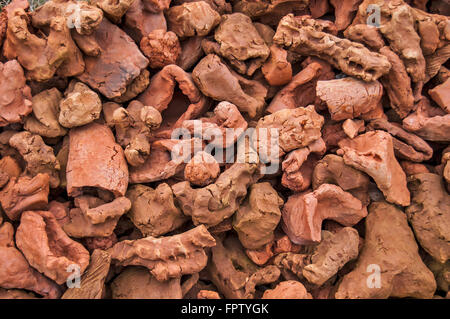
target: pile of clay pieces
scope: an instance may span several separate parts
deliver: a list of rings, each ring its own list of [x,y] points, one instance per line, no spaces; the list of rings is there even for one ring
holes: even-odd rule
[[[306,299],[402,298],[450,298],[450,0],[260,0],[51,0],[31,9],[27,0],[12,0],[0,14],[0,298],[165,298],[208,299],[229,298]]]

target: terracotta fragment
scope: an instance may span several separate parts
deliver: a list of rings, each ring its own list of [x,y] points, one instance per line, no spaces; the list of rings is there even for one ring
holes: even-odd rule
[[[342,39],[326,32],[318,31],[312,26],[305,26],[303,21],[289,14],[281,20],[274,38],[274,43],[288,48],[288,50],[304,55],[311,55],[316,56],[328,62],[348,75],[356,77],[368,82],[376,80],[383,75],[389,72],[391,65],[385,56],[370,51],[360,43],[352,42],[346,39]]]
[[[149,66],[152,68],[161,68],[167,65],[171,64],[175,64],[180,53],[181,47],[177,37],[175,33],[171,31],[165,32],[167,31],[159,29],[153,31],[150,33],[140,41],[140,47],[142,51],[146,56],[149,60]]]
[[[445,82],[439,85],[428,91],[429,94],[432,99],[444,110],[448,113],[450,113],[450,79],[447,79]]]
[[[207,261],[207,257],[204,251],[204,247],[211,247],[215,245],[215,241],[203,225],[199,226],[184,233],[159,239],[152,237],[148,237],[136,240],[125,240],[118,243],[111,248],[110,251],[112,258],[116,264],[125,266],[130,265],[143,266],[147,267],[151,274],[159,281],[164,281],[173,278],[178,278],[186,274],[191,274],[201,271],[206,265]]]
[[[94,123],[85,126],[71,129],[70,134],[70,147],[67,168],[67,191],[69,196],[77,196],[82,193],[83,187],[95,187],[110,191],[117,197],[124,196],[128,185],[128,170],[123,151],[119,145],[115,143],[114,137],[111,131],[107,126]],[[101,145],[96,141],[102,141]]]
[[[161,183],[154,189],[147,186],[138,184],[130,187],[127,192],[127,196],[130,200],[132,204],[128,216],[137,228],[141,231],[144,236],[152,236],[157,237],[163,235],[180,227],[187,219],[182,213],[180,209],[175,205],[173,192],[169,185],[165,183]]]
[[[286,84],[290,82],[292,78],[292,69],[291,65],[287,60],[287,51],[273,44],[270,48],[270,55],[267,61],[263,64],[262,69],[265,78],[270,85],[277,86]]]
[[[408,161],[401,161],[400,164],[407,177],[411,176],[412,175],[424,173],[430,173],[429,169],[424,165],[419,163],[416,163]]]
[[[289,197],[282,211],[283,225],[283,229],[292,241],[297,244],[308,244],[320,242],[321,238],[321,229],[322,221],[326,219],[332,219],[345,226],[352,226],[358,222],[367,215],[367,210],[360,200],[353,196],[349,193],[344,191],[338,186],[330,184],[323,184],[313,192],[295,194]]]
[[[218,293],[214,291],[202,290],[200,290],[197,295],[197,298],[200,299],[221,299]]]
[[[12,135],[9,141],[10,145],[19,151],[26,163],[26,172],[33,176],[37,175],[39,173],[48,174],[50,178],[50,187],[54,188],[58,187],[60,181],[59,176],[60,165],[53,152],[53,149],[49,146],[45,144],[41,136],[25,131]]]
[[[181,51],[178,56],[176,64],[181,67],[185,71],[191,68],[193,65],[197,63],[204,54],[202,47],[202,40],[205,38],[201,36],[193,36],[195,37],[190,37],[186,39],[180,43],[181,47]]]
[[[330,9],[330,7],[329,0],[310,0],[309,7],[309,9],[311,13],[312,18],[316,19],[326,14]]]
[[[274,289],[270,289],[265,291],[262,299],[312,299],[312,297],[307,291],[305,287],[298,281],[291,280],[289,281],[283,281],[278,284]]]
[[[27,211],[22,214],[21,221],[16,233],[16,242],[17,246],[22,252],[32,267],[59,284],[65,283],[71,273],[68,269],[70,265],[78,265],[81,275],[89,264],[89,253],[82,245],[69,238],[64,232],[54,216],[50,212],[44,211]]]
[[[199,186],[205,186],[212,183],[217,178],[220,173],[220,169],[219,165],[213,156],[208,153],[202,151],[195,154],[186,166],[184,172],[184,176],[187,181],[194,185]]]
[[[408,186],[412,194],[411,205],[406,209],[406,213],[414,231],[416,237],[421,246],[432,256],[441,263],[445,263],[450,257],[450,248],[448,244],[450,233],[449,215],[450,211],[450,196],[446,191],[441,177],[438,174],[424,173],[413,175],[408,178]]]
[[[366,235],[363,247],[355,269],[345,276],[339,286],[335,295],[336,299],[360,298],[381,298],[396,297],[431,298],[436,290],[436,283],[432,273],[421,260],[412,230],[408,226],[406,215],[399,209],[392,205],[385,202],[373,202],[369,208],[369,213],[366,219]],[[380,282],[376,282],[370,275],[374,273],[377,268],[379,272]],[[369,283],[373,288],[368,287]]]
[[[335,23],[338,30],[342,30],[346,29],[351,22],[358,8],[362,1],[363,0],[348,0],[344,1],[336,0],[330,0],[330,4],[335,8],[335,15],[336,19]]]
[[[178,6],[174,6],[169,9],[167,13],[167,18],[169,25],[169,30],[175,32],[179,38],[208,35],[210,31],[218,25],[220,21],[220,15],[214,10],[211,7],[206,1],[197,1],[195,2],[185,2]]]
[[[5,63],[0,63],[0,94],[1,98],[0,103],[0,126],[5,126],[12,123],[23,123],[24,119],[32,110],[31,91],[28,85],[26,85],[26,81],[23,70],[17,60],[12,60]]]
[[[274,253],[272,250],[273,246],[273,242],[271,242],[261,247],[263,248],[255,249],[246,249],[245,252],[249,259],[257,265],[262,266],[266,264],[274,255]]]
[[[90,3],[102,9],[106,17],[114,23],[119,23],[122,17],[127,11],[133,3],[133,0],[121,0],[117,1],[101,0],[95,0]]]
[[[86,248],[91,252],[95,251],[97,249],[102,250],[106,250],[110,248],[115,244],[116,244],[118,240],[116,235],[117,234],[113,233],[110,236],[106,237],[88,237],[84,238],[83,243]]]
[[[117,103],[121,103],[129,101],[133,99],[143,92],[149,85],[150,81],[150,73],[147,69],[143,69],[139,75],[127,86],[125,93],[124,93],[119,97],[114,98],[111,100]]]
[[[268,182],[254,184],[250,187],[248,199],[241,205],[234,216],[233,227],[236,231],[243,246],[248,249],[257,249],[268,243],[273,241],[274,237],[274,231],[278,224],[281,218],[281,213],[280,208],[285,203]]]
[[[406,176],[395,157],[394,152],[393,140],[391,135],[383,131],[376,130],[361,135],[352,140],[348,139],[341,140],[339,143],[340,149],[338,153],[343,154],[345,164],[349,165],[366,173],[374,179],[378,187],[383,193],[387,201],[403,206],[408,206],[410,202],[409,192],[406,186]]]
[[[365,130],[364,121],[365,120],[357,120],[347,119],[343,122],[342,127],[345,133],[348,137],[352,139],[356,137],[359,133],[359,132],[363,132]]]
[[[167,30],[166,20],[162,11],[154,12],[148,10],[148,1],[142,0],[134,0],[124,16],[124,21],[123,30],[137,43],[139,43],[143,37],[147,35],[153,31],[158,29]]]
[[[371,49],[375,51],[379,51],[385,44],[384,40],[381,34],[378,29],[374,26],[361,23],[363,24],[354,24],[349,26],[344,32],[344,36],[350,40],[361,43],[365,45]]]
[[[234,73],[229,69],[227,65],[223,63],[217,55],[209,54],[197,64],[192,73],[193,80],[200,90],[207,96],[219,101],[227,101],[236,105],[242,113],[247,113],[249,117],[254,118],[261,114],[265,101],[267,90],[263,85],[256,81],[249,80]]]
[[[326,104],[331,115],[331,119],[337,121],[348,119],[352,119],[368,113],[372,111],[380,104],[383,93],[383,86],[377,80],[369,83],[350,77],[345,77],[347,78],[325,81],[318,81],[316,89],[317,95],[321,102]]]
[[[30,266],[28,262],[20,251],[16,247],[14,243],[14,229],[11,224],[5,222],[0,227],[0,259],[2,266],[0,269],[0,286],[7,289],[17,288],[32,291],[46,298],[55,299],[60,297],[61,293],[60,288],[53,282]]]

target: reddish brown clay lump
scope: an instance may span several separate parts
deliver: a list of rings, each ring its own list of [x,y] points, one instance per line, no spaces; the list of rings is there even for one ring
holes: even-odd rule
[[[0,299],[263,299],[450,298],[450,0],[61,0],[1,0],[0,21]]]

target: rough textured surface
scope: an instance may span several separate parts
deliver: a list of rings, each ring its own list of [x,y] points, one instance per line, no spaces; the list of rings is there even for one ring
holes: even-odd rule
[[[152,68],[161,68],[167,65],[171,64],[175,64],[180,53],[181,47],[176,34],[171,31],[167,31],[160,29],[158,29],[151,32],[140,41],[140,47],[142,51],[149,60],[149,66]]]
[[[220,169],[219,165],[212,155],[202,151],[195,154],[186,166],[184,172],[184,176],[187,181],[194,185],[199,186],[205,186],[214,182],[220,173]]]
[[[436,283],[432,273],[425,265],[420,258],[414,236],[408,225],[405,214],[394,206],[385,202],[375,202],[370,205],[369,214],[366,219],[366,235],[363,247],[355,269],[344,277],[335,295],[337,299],[352,298],[376,298],[400,297],[432,298],[436,289]],[[368,267],[372,264],[379,265],[381,284],[379,288],[368,288]]]
[[[448,113],[450,113],[450,79],[447,79],[445,82],[439,85],[428,91],[429,94],[432,99],[444,110]]]
[[[283,281],[278,284],[274,289],[269,289],[264,292],[263,299],[312,299],[312,296],[308,293],[306,289],[301,283],[297,281],[292,280],[290,281]]]

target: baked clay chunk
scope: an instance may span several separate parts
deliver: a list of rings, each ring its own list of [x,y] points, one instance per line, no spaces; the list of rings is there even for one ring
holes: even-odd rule
[[[33,176],[37,175],[39,173],[48,174],[50,178],[50,188],[57,188],[60,182],[59,175],[60,165],[53,152],[53,148],[45,144],[41,136],[25,131],[12,135],[9,141],[10,145],[19,151],[26,163],[26,172]]]
[[[186,39],[180,43],[181,47],[181,51],[178,57],[176,64],[186,71],[196,64],[204,55],[204,52],[202,48],[202,42],[204,38],[203,36],[193,36],[195,37],[190,37]]]
[[[95,187],[112,192],[115,197],[124,196],[128,185],[128,169],[122,148],[117,144],[111,131],[107,126],[95,123],[91,123],[82,127],[71,129],[70,134],[70,145],[68,161],[66,171],[68,195],[74,197],[79,195],[83,192],[83,187]],[[97,141],[102,141],[101,145]]]
[[[60,101],[59,108],[60,110],[58,122],[64,127],[71,128],[88,124],[99,118],[102,108],[102,104],[99,96],[86,85],[83,83],[74,81],[70,83],[68,89],[66,90],[64,99]]]
[[[309,259],[309,264],[304,267],[302,273],[303,277],[307,279],[310,283],[320,286],[332,277],[346,264],[350,261],[355,259],[358,255],[359,236],[357,231],[350,227],[344,227],[335,233],[336,234],[329,233],[323,238],[320,244],[316,247],[314,252]]]
[[[0,269],[0,287],[11,289],[15,288],[20,289],[25,289],[36,293],[46,298],[57,299],[61,296],[60,287],[30,266],[28,262],[22,254],[16,247],[14,241],[14,227],[9,223],[5,222],[0,227],[0,262],[2,266]]]
[[[361,23],[363,24],[358,24],[350,25],[344,32],[345,37],[352,41],[359,42],[365,45],[371,49],[375,51],[379,51],[383,47],[386,45],[381,34],[375,26],[370,25]]]
[[[215,53],[227,59],[230,63],[239,73],[251,76],[260,67],[268,57],[270,53],[269,49],[263,39],[260,35],[249,17],[241,13],[235,13],[228,15],[222,15],[221,22],[215,31],[214,38],[217,43],[217,48]],[[214,52],[205,52],[209,54]]]
[[[8,21],[7,13],[6,9],[1,11],[0,14],[0,48],[2,45],[5,37],[7,26],[7,19]]]
[[[328,0],[310,0],[309,3],[309,8],[312,18],[316,19],[323,16],[324,15],[329,12],[330,8],[330,5]]]
[[[335,18],[336,16],[335,22],[336,26],[339,31],[347,28],[352,21],[360,4],[363,0],[347,0],[343,1],[339,0],[330,0],[331,5],[335,8]]]
[[[40,174],[40,173],[33,177],[26,176],[16,177],[11,176],[8,183],[0,192],[0,203],[7,216],[12,220],[18,220],[22,212],[29,210],[45,209],[48,203],[49,187],[49,176],[46,174]]]
[[[81,81],[87,84],[92,88],[97,90],[109,99],[117,98],[124,94],[129,86],[141,73],[148,65],[148,61],[131,38],[127,34],[114,24],[110,23],[107,19],[103,19],[97,30],[95,30],[91,36],[102,50],[99,56],[84,56],[86,67],[84,73],[76,77]]]
[[[361,135],[352,140],[350,139],[344,139],[339,142],[340,149],[337,154],[343,155],[345,164],[353,167],[366,173],[374,179],[378,187],[383,193],[387,201],[403,206],[408,206],[410,202],[410,195],[406,185],[406,176],[395,157],[394,152],[393,140],[391,135],[383,131],[376,130]]]
[[[158,281],[154,276],[149,273],[148,269],[141,267],[128,267],[118,275],[113,281],[110,286],[113,299],[182,299],[182,288],[180,284],[180,278],[175,278],[164,281]]]
[[[176,201],[185,215],[190,216],[195,225],[204,224],[209,227],[217,225],[234,214],[247,194],[247,188],[254,183],[260,178],[258,168],[260,164],[254,163],[244,163],[237,161],[220,175],[214,183],[202,188],[193,189],[187,181],[180,182],[172,186],[173,193],[176,197]]]
[[[55,137],[67,135],[67,130],[61,126],[58,121],[59,109],[59,104],[63,96],[57,88],[53,88],[48,90],[43,91],[38,94],[33,96],[32,101],[33,116],[29,116],[26,120],[24,125],[24,129],[32,133],[47,137]]]
[[[169,29],[177,34],[178,37],[182,38],[196,36],[205,36],[219,24],[220,20],[220,15],[214,10],[211,7],[206,1],[197,1],[195,2],[185,2],[180,5],[171,7],[167,12],[167,18],[169,25]]]
[[[282,177],[281,182],[283,186],[294,191],[305,191],[311,184],[313,170],[320,156],[324,154],[326,150],[326,146],[322,138],[320,138],[305,147],[297,149],[287,154],[282,163],[283,176]]]
[[[450,78],[443,83],[439,85],[428,91],[429,94],[432,99],[444,110],[448,113],[450,113]]]
[[[331,66],[327,62],[314,58],[310,58],[308,57],[302,64],[303,69],[294,76],[290,82],[277,93],[265,111],[268,113],[272,113],[284,109],[292,109],[298,107],[305,107],[308,105],[313,104],[316,100],[316,84],[318,80],[329,80],[334,79],[334,73]]]
[[[26,86],[26,81],[23,70],[17,60],[12,60],[5,63],[0,63],[0,126],[5,126],[14,123],[23,123],[25,117],[32,111],[31,90],[27,84]]]
[[[364,132],[365,130],[365,124],[364,120],[358,120],[346,119],[342,124],[342,128],[345,133],[348,137],[352,139],[356,137],[360,132]]]
[[[417,103],[417,109],[407,117],[403,119],[402,125],[404,129],[417,135],[428,141],[446,142],[450,142],[450,114],[446,113],[439,108],[435,109],[429,105],[431,104],[425,97]]]
[[[416,237],[421,246],[425,250],[440,263],[444,263],[450,259],[450,247],[449,243],[450,239],[450,196],[446,191],[441,176],[429,173],[423,173],[410,176],[408,179],[408,186],[412,194],[411,205],[406,209],[406,213],[414,231]]]
[[[200,186],[205,186],[212,183],[219,176],[220,172],[220,167],[218,163],[213,156],[208,153],[202,151],[195,154],[186,166],[184,172],[184,178],[188,181],[193,185]]]
[[[82,245],[74,241],[67,236],[52,213],[45,211],[27,211],[22,214],[21,221],[16,233],[16,244],[30,264],[34,268],[59,284],[65,283],[71,273],[67,271],[68,267],[72,265],[78,265],[81,275],[89,264],[89,253]]]
[[[178,278],[183,275],[196,273],[203,269],[207,263],[207,256],[204,250],[207,247],[213,247],[216,243],[214,239],[203,224],[190,230],[180,234],[161,238],[147,237],[136,240],[126,240],[119,242],[110,249],[110,252],[113,260],[117,265],[126,266],[131,265],[147,267],[151,274],[159,281],[164,281],[173,278]]]
[[[373,81],[368,83],[351,77],[345,77],[347,78],[324,81],[318,81],[316,89],[317,96],[322,103],[326,104],[331,115],[331,119],[337,121],[355,118],[370,112],[377,108],[381,102],[381,100],[383,93],[383,86],[377,81]]]
[[[204,290],[200,290],[197,294],[197,299],[221,299],[218,293],[214,291]]]
[[[109,253],[103,250],[95,249],[90,258],[90,263],[82,277],[80,279],[80,287],[68,289],[62,296],[61,299],[102,299],[106,293],[105,286],[105,281],[110,269],[111,257]]]
[[[30,18],[26,12],[22,9],[17,9],[8,20],[8,26],[6,39],[3,46],[3,53],[6,58],[10,59],[17,59],[27,72],[27,78],[38,81],[45,81],[51,79],[55,74],[65,77],[78,75],[82,73],[85,67],[82,55],[80,51],[72,39],[66,20],[63,16],[52,16],[51,22],[47,25],[49,32],[47,37],[39,37],[30,31]]]
[[[240,241],[245,248],[250,249],[258,249],[274,240],[274,231],[278,224],[281,218],[281,214],[280,207],[285,203],[273,187],[267,182],[253,184],[250,188],[248,198],[243,202],[234,216],[233,227],[238,234]]]
[[[278,26],[274,39],[275,44],[286,47],[291,51],[303,55],[312,55],[320,58],[328,62],[348,75],[356,77],[368,82],[376,80],[383,75],[389,72],[391,65],[386,57],[378,53],[372,52],[362,44],[339,38],[329,33],[318,31],[314,26],[304,25],[304,20],[300,17],[295,17],[291,14],[282,18]]]
[[[186,72],[177,65],[172,64],[166,66],[160,71],[152,77],[150,85],[137,99],[145,105],[152,106],[161,113],[167,110],[163,116],[163,121],[159,130],[154,134],[162,138],[171,138],[171,134],[174,129],[180,127],[183,121],[193,119],[203,114],[209,107],[209,101],[199,90],[195,85],[190,73]],[[175,90],[177,84],[183,96],[180,102],[177,98],[182,96],[174,94],[179,92]]]
[[[278,86],[286,84],[290,82],[292,78],[292,68],[291,64],[287,59],[287,51],[273,44],[270,48],[270,55],[266,62],[263,65],[261,69],[263,73],[265,78],[270,85],[274,86]]]
[[[269,289],[264,292],[262,299],[312,299],[312,296],[308,292],[304,286],[300,282],[293,280],[289,280],[287,281],[283,281],[278,284],[274,289]]]
[[[344,191],[338,186],[331,184],[323,184],[312,192],[291,195],[282,209],[283,229],[288,236],[290,240],[296,244],[310,244],[320,242],[322,221],[326,219],[331,219],[345,226],[353,226],[367,215],[367,210],[360,200],[353,196],[349,193]]]
[[[146,36],[141,39],[140,43],[140,47],[145,56],[149,59],[149,66],[152,68],[161,68],[167,65],[171,64],[175,64],[180,53],[181,47],[176,34],[171,31],[167,31],[160,29],[158,29],[151,32]]]
[[[300,107],[293,109],[284,109],[264,117],[259,120],[256,126],[257,137],[255,142],[258,147],[260,154],[267,154],[276,159],[286,153],[293,150],[301,147],[305,147],[321,137],[321,129],[324,123],[324,118],[316,112],[314,106],[311,105],[307,107]],[[279,154],[272,154],[269,143],[274,137],[272,136],[273,130],[277,130],[278,134],[278,142]]]
[[[119,23],[123,15],[125,14],[132,4],[134,0],[121,0],[117,1],[105,0],[94,0],[90,2],[101,9],[102,9],[106,17],[114,23]]]
[[[345,164],[342,157],[332,154],[328,154],[320,160],[314,168],[312,179],[312,187],[315,191],[321,184],[334,184],[339,186],[345,191],[350,193],[361,201],[365,205],[369,203],[368,191],[369,187],[369,177],[364,173],[350,166]]]
[[[160,29],[167,30],[166,20],[162,11],[154,12],[148,10],[148,6],[149,2],[144,0],[134,0],[124,16],[122,29],[137,43],[139,43],[143,37],[147,35],[154,30]]]
[[[423,140],[419,137],[402,129],[402,127],[398,124],[389,122],[384,119],[374,119],[367,126],[368,130],[383,130],[387,132],[391,135],[393,140],[394,152],[397,158],[409,160],[415,162],[422,162],[431,159],[434,150]]]
[[[255,118],[261,114],[265,102],[265,98],[267,94],[267,89],[259,82],[247,79],[231,71],[226,64],[222,62],[218,56],[213,54],[209,54],[200,61],[195,67],[192,73],[193,80],[199,89],[207,96],[219,101],[227,101],[236,105],[241,113],[247,113],[250,118]]]
[[[414,110],[414,98],[411,86],[411,80],[409,77],[404,64],[397,54],[396,54],[386,46],[380,49],[380,53],[387,57],[392,66],[392,67],[388,74],[380,78],[381,83],[385,89],[390,101],[390,105],[395,112],[402,118],[406,117],[410,111]]]
[[[155,189],[141,184],[131,186],[127,192],[127,196],[130,200],[132,204],[131,208],[127,215],[136,227],[141,231],[144,236],[152,236],[157,237],[165,234],[178,228],[186,222],[187,217],[183,215],[180,209],[175,205],[173,192],[169,185],[165,183],[160,183]]]
[[[423,173],[430,173],[430,170],[425,165],[408,161],[401,161],[400,164],[407,177],[411,176],[412,175]]]
[[[336,299],[348,299],[386,298],[393,297],[432,298],[436,289],[436,283],[433,275],[420,258],[412,230],[408,226],[406,215],[399,209],[392,205],[385,202],[374,202],[369,207],[369,213],[365,222],[365,240],[355,269],[345,276],[339,286],[335,295]],[[381,280],[377,282],[370,276],[375,270]]]
[[[147,69],[143,69],[139,76],[134,79],[127,87],[125,93],[120,96],[113,99],[111,100],[117,103],[121,103],[129,101],[135,98],[147,88],[150,82],[150,73]]]

